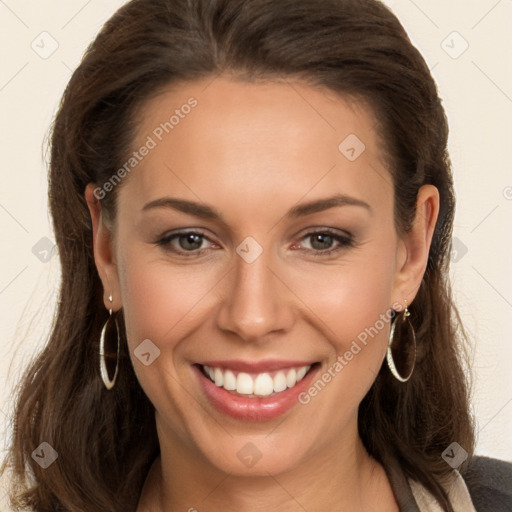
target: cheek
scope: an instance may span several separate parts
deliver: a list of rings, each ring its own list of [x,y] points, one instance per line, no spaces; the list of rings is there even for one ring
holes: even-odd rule
[[[331,348],[330,355],[318,377],[321,382],[316,381],[303,397],[304,403],[315,402],[311,405],[315,408],[321,403],[330,403],[332,407],[326,407],[330,418],[323,418],[326,422],[331,421],[334,435],[338,425],[346,423],[348,417],[356,413],[359,404],[370,388],[380,369],[387,347],[391,319],[390,310],[392,306],[392,291],[396,266],[396,246],[391,242],[379,241],[379,251],[362,251],[347,264],[335,269],[320,269],[304,278],[302,282],[301,296],[307,297],[307,304],[317,315],[315,322],[316,328],[322,331]],[[321,398],[317,401],[316,396],[321,394]],[[316,414],[323,414],[316,409]]]
[[[307,298],[307,304],[315,314],[315,327],[323,333],[331,348],[329,359],[324,364],[320,373],[307,391],[300,398],[301,402],[312,409],[319,423],[324,425],[324,437],[336,436],[341,424],[345,425],[356,414],[361,401],[372,385],[381,367],[387,347],[391,319],[390,310],[395,267],[395,248],[391,244],[385,249],[371,255],[336,271],[321,270],[326,275],[310,275],[302,281],[301,295]],[[313,280],[324,285],[311,287]]]
[[[148,258],[144,251],[131,250],[128,256],[124,256],[120,262],[121,270],[121,291],[129,344],[132,348],[146,338],[153,339],[160,344],[165,340],[166,348],[183,335],[185,326],[194,318],[197,309],[206,292],[214,286],[216,281],[211,273],[201,272],[191,266],[171,266],[164,258],[157,260]]]
[[[175,419],[181,418],[181,421],[175,421],[175,427],[186,424],[186,416],[184,412],[190,408],[190,398],[177,383],[183,379],[184,348],[194,329],[201,326],[208,300],[208,291],[213,288],[219,279],[210,272],[200,272],[192,266],[172,266],[163,258],[157,259],[148,256],[147,250],[138,250],[135,243],[131,251],[125,251],[119,261],[120,273],[120,282],[127,339],[131,358],[138,381],[157,410],[166,411]],[[147,366],[137,358],[137,353],[143,352],[138,348],[148,338],[159,350],[157,358]],[[185,432],[181,431],[181,440],[185,439]]]
[[[378,252],[370,251],[349,257],[345,263],[337,267],[317,267],[296,280],[298,284],[297,293],[318,317],[317,324],[324,324],[326,336],[339,353],[348,349],[352,340],[364,338],[364,333],[377,324],[377,329],[386,335],[388,326],[382,326],[381,315],[389,314],[389,310],[392,306],[392,294],[396,265],[396,249],[392,243],[380,243]]]
[[[347,255],[346,260],[334,265],[314,264],[303,266],[283,265],[278,271],[286,281],[293,284],[293,292],[300,300],[295,306],[310,315],[310,321],[318,326],[340,351],[344,351],[348,340],[354,339],[377,321],[391,306],[391,294],[395,269],[396,249],[393,243],[381,240],[371,245],[379,248],[378,252],[360,249],[360,254]],[[130,251],[122,251],[119,261],[123,307],[129,343],[132,350],[146,338],[161,344],[165,341],[166,349],[171,348],[194,329],[194,320],[203,321],[205,308],[211,307],[217,290],[221,288],[224,271],[202,265],[187,264],[177,265],[168,263],[164,257],[148,257],[148,253],[135,245]]]

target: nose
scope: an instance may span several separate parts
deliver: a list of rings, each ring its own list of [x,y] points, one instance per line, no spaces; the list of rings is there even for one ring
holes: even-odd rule
[[[257,343],[263,343],[274,335],[280,333],[282,334],[290,330],[294,318],[292,299],[293,295],[278,272],[265,251],[254,261],[249,263],[237,255],[233,256],[235,268],[227,275],[228,284],[226,286],[223,299],[217,315],[217,326],[223,331],[233,333],[246,342]]]

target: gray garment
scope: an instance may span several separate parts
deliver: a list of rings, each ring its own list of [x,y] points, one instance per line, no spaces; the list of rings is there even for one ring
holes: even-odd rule
[[[512,512],[512,463],[486,457],[474,456],[461,474],[477,512]],[[406,476],[396,464],[388,464],[385,468],[401,512],[421,512]]]

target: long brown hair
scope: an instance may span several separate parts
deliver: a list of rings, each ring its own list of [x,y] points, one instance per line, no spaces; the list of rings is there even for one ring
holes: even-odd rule
[[[137,126],[136,113],[148,98],[175,82],[212,77],[221,72],[245,80],[298,78],[311,85],[325,86],[346,98],[359,98],[370,104],[375,114],[395,192],[395,222],[398,233],[410,230],[419,186],[433,183],[440,192],[440,212],[423,281],[410,311],[417,338],[418,354],[415,372],[407,383],[397,382],[384,364],[359,410],[359,432],[368,452],[380,462],[392,460],[433,493],[445,511],[453,510],[442,485],[451,469],[440,455],[455,440],[472,455],[474,441],[462,355],[464,337],[447,278],[454,207],[451,166],[447,150],[448,125],[436,86],[423,58],[411,43],[402,26],[389,9],[376,0],[132,0],[115,13],[89,47],[67,87],[52,128],[49,182],[49,200],[62,271],[58,310],[48,344],[26,372],[19,386],[9,462],[18,485],[13,495],[14,503],[38,511],[114,512],[134,510],[146,474],[159,449],[152,406],[136,379],[128,353],[122,313],[119,317],[122,338],[119,377],[114,391],[106,391],[99,376],[98,348],[101,329],[108,316],[102,300],[102,288],[93,257],[91,221],[83,193],[88,183],[104,184],[127,159]],[[58,452],[58,461],[43,470],[30,455],[44,440]],[[122,183],[102,199],[102,209],[115,219],[117,193]]]

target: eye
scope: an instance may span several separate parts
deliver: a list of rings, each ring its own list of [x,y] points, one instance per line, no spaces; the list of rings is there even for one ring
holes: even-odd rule
[[[351,234],[342,235],[339,233],[329,229],[324,229],[312,232],[311,232],[302,237],[302,241],[309,241],[305,244],[301,242],[302,248],[308,251],[312,251],[314,256],[324,256],[353,246],[354,244]]]
[[[195,231],[190,231],[188,232],[179,232],[166,235],[159,239],[156,243],[164,248],[164,250],[187,256],[193,256],[202,254],[207,247],[204,247],[203,244],[206,240],[212,243],[203,233]]]
[[[184,257],[201,255],[210,248],[218,248],[219,246],[210,240],[204,233],[197,231],[182,232],[169,233],[160,238],[155,244],[162,246],[165,251],[172,252]],[[325,256],[342,250],[354,246],[354,242],[350,234],[343,235],[330,229],[324,228],[324,229],[308,233],[302,237],[298,248],[309,252],[316,256]],[[210,247],[203,245],[207,242],[210,242]]]

